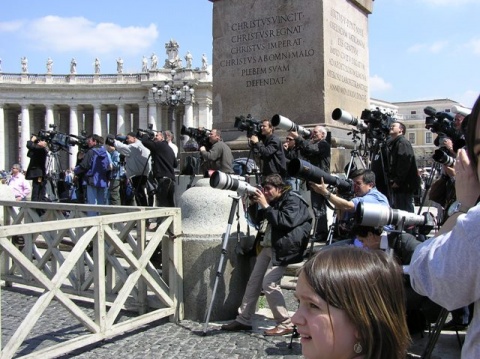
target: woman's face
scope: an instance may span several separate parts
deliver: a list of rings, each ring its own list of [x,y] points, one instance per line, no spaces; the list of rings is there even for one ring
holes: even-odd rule
[[[349,359],[355,357],[354,346],[358,342],[357,335],[357,331],[344,311],[331,306],[328,308],[326,302],[319,296],[314,291],[307,281],[303,272],[298,279],[295,294],[299,302],[298,309],[292,318],[292,322],[295,324],[300,335],[302,347],[302,354],[308,359]]]

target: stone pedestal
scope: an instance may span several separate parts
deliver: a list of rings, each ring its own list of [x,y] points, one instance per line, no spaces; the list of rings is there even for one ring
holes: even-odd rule
[[[326,124],[332,132],[332,136],[346,138],[346,129],[351,127],[332,120],[331,115],[334,108],[342,108],[357,118],[368,105],[369,100],[368,85],[369,72],[368,53],[368,14],[372,13],[373,0],[345,0],[329,1],[307,0],[286,0],[279,2],[248,0],[214,0],[213,9],[213,127],[223,129],[222,136],[229,142],[241,134],[233,129],[235,116],[251,114],[255,119],[260,120],[279,114],[303,126]]]
[[[229,216],[233,201],[230,196],[235,196],[237,192],[210,188],[209,179],[200,179],[195,186],[185,191],[180,197],[179,204],[182,211],[183,250],[184,294],[184,310],[186,319],[200,321],[204,321],[212,298],[212,294],[222,254],[223,239],[227,230]],[[237,226],[240,222],[240,237],[244,239],[247,235],[247,228],[241,199],[239,203],[240,217],[235,216],[231,227],[230,236],[226,246],[226,252],[223,258],[223,266],[222,275],[218,277],[218,284],[210,320],[214,321],[235,319],[249,276],[252,259],[239,256],[234,252],[237,240]]]

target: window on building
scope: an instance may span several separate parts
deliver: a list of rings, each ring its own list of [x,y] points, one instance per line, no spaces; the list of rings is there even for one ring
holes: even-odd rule
[[[408,133],[408,139],[411,144],[415,144],[415,133]]]
[[[433,139],[432,132],[429,131],[425,133],[425,144],[431,144],[433,143]]]
[[[417,113],[416,110],[412,110],[411,113],[413,115],[415,115]]]

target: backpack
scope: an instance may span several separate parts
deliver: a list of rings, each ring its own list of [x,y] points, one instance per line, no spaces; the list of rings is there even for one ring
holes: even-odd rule
[[[86,174],[87,180],[87,184],[91,186],[104,188],[108,186],[108,181],[112,167],[111,160],[107,152],[103,146],[98,148],[92,148],[93,154],[90,167]]]
[[[191,175],[189,176],[195,175],[199,173],[200,162],[199,158],[192,156],[187,156],[185,159],[185,163],[182,169],[181,174],[184,175]]]

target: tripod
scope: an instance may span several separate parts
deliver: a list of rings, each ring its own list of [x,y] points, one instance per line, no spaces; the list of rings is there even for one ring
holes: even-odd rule
[[[238,196],[232,196],[232,201],[227,227],[223,238],[221,254],[216,274],[216,277],[208,310],[206,314],[206,317],[203,330],[203,335],[206,335],[207,330],[210,317],[218,285],[219,278],[223,275],[223,265],[227,251],[227,247],[231,229],[235,213],[237,210],[239,201],[242,196],[236,195]]]
[[[59,200],[60,196],[58,190],[58,184],[60,177],[60,173],[64,173],[63,172],[61,164],[59,157],[59,149],[52,148],[48,154],[48,160],[46,166],[46,174],[45,191],[46,191],[45,195],[50,201],[54,202]]]

